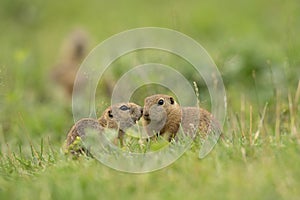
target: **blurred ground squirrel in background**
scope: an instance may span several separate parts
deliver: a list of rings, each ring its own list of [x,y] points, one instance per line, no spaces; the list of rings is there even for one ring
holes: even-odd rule
[[[67,149],[73,144],[77,137],[84,138],[86,130],[91,129],[95,130],[100,133],[106,129],[104,128],[114,129],[118,131],[118,136],[114,142],[116,145],[119,138],[121,146],[123,143],[123,138],[126,130],[136,124],[137,121],[141,118],[143,111],[142,107],[134,103],[118,103],[120,104],[115,104],[107,108],[98,119],[98,120],[90,118],[84,118],[75,123],[67,135],[66,143],[64,148]],[[81,153],[86,151],[83,149],[79,149],[78,151]],[[71,148],[71,153],[77,153],[77,150],[72,150]]]
[[[88,55],[90,48],[90,44],[92,39],[90,35],[87,31],[82,28],[77,28],[69,33],[66,37],[62,45],[60,54],[58,60],[58,62],[54,65],[52,70],[50,74],[50,78],[64,89],[65,96],[70,98],[72,95],[74,83],[78,70],[83,61]],[[102,92],[108,96],[111,96],[115,82],[111,73],[109,76],[100,77],[103,79],[101,83],[103,90]],[[77,80],[83,89],[86,83],[86,79],[79,76]]]
[[[165,137],[170,141],[171,139],[175,137],[181,126],[185,134],[193,136],[194,132],[206,135],[212,132],[216,132],[219,134],[221,134],[220,128],[218,122],[214,118],[211,113],[204,109],[196,107],[181,107],[175,100],[172,96],[161,94],[157,94],[148,97],[144,100],[143,117],[143,124],[149,136],[157,135],[161,135]]]
[[[51,73],[51,78],[63,87],[68,96],[71,96],[72,94],[74,82],[76,75],[81,63],[87,54],[89,43],[89,37],[86,31],[82,29],[78,28],[70,33],[66,38],[62,46],[61,54],[58,63],[54,67]]]

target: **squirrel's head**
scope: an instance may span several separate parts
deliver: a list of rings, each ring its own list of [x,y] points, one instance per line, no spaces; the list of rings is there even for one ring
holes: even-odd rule
[[[104,127],[109,128],[119,129],[125,132],[126,129],[136,124],[136,123],[141,117],[143,113],[143,108],[140,106],[134,103],[119,103],[111,106],[107,108],[99,119],[99,123]]]
[[[158,94],[147,97],[144,102],[143,114],[144,124],[145,126],[149,125],[151,130],[158,132],[162,129],[168,120],[174,113],[178,111],[180,112],[180,108],[179,105],[172,96],[161,94]]]

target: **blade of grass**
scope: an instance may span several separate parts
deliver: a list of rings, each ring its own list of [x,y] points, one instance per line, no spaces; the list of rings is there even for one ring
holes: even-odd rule
[[[300,81],[299,79],[298,85],[295,96],[294,100],[294,104],[295,106],[299,105],[298,102],[299,104],[300,94]],[[296,107],[295,110],[297,110]]]
[[[280,141],[280,108],[281,110],[280,102],[281,104],[280,99],[280,97],[281,93],[279,89],[277,89],[276,92],[276,111],[275,126],[275,134],[276,142],[279,143]]]
[[[263,123],[267,107],[268,107],[268,103],[266,103],[263,110],[262,117],[260,119],[258,129],[255,134],[252,144],[253,145],[254,145],[260,134],[261,128],[263,127]]]
[[[44,143],[43,138],[41,138],[40,151],[40,152],[39,156],[40,160],[44,161],[43,155]]]
[[[236,113],[235,114],[236,119],[238,126],[239,132],[242,132],[241,124],[239,115]],[[242,136],[243,136],[243,135],[242,134]]]
[[[240,114],[241,118],[240,116],[241,120],[240,122],[241,126],[241,132],[244,139],[245,137],[245,96],[246,95],[242,94],[241,101],[241,116]]]
[[[296,136],[297,135],[295,125],[295,118],[294,113],[292,96],[289,90],[288,95],[288,99],[290,118],[290,127],[292,136]]]
[[[252,144],[252,129],[253,131],[252,126],[252,116],[253,112],[252,114],[253,111],[252,106],[251,104],[249,110],[250,108],[250,120],[249,124],[250,122],[249,127],[249,143]]]
[[[258,108],[260,108],[260,104],[259,100],[257,87],[256,78],[256,73],[254,69],[252,72],[253,83],[254,82],[255,95]],[[260,117],[261,117],[261,113],[259,112]]]

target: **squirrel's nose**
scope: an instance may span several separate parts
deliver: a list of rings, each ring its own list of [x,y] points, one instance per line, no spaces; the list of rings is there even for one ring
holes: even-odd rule
[[[143,114],[145,117],[149,117],[149,112],[148,111],[144,111]]]

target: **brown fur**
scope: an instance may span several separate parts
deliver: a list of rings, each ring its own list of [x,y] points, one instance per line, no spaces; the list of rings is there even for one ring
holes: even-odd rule
[[[66,147],[70,146],[75,140],[77,136],[84,138],[85,134],[85,128],[90,128],[95,129],[100,132],[101,132],[106,128],[114,129],[119,131],[118,137],[121,141],[122,145],[122,139],[127,128],[128,128],[136,124],[136,121],[138,121],[142,115],[142,107],[136,104],[132,103],[120,103],[109,107],[103,112],[101,116],[98,120],[89,118],[82,119],[75,123],[67,135]],[[127,110],[121,110],[122,106]]]
[[[176,102],[172,96],[162,94],[158,94],[147,97],[144,102],[143,115],[143,123],[146,128],[148,135],[158,134],[163,135],[167,134],[169,140],[174,137],[178,131],[180,126],[182,126],[183,130],[186,134],[193,135],[195,130],[203,134],[206,134],[210,132],[212,128],[218,128],[218,124],[211,114],[206,110],[201,108],[193,107],[182,107]],[[163,104],[159,106],[159,101],[163,100]]]
[[[143,111],[142,107],[134,103],[120,103],[109,107],[103,112],[101,116],[98,120],[100,125],[105,128],[108,128],[117,129],[119,132],[118,136],[121,140],[123,136],[127,128],[128,128],[136,124],[137,121],[141,118]],[[121,106],[125,106],[129,109],[125,111],[120,110]]]
[[[67,136],[67,144],[68,146],[73,143],[77,136],[82,137],[84,137],[85,128],[87,127],[94,128],[100,131],[100,133],[103,129],[103,127],[99,126],[99,124],[97,120],[90,118],[84,118],[80,120],[74,125],[73,126],[69,132]]]

